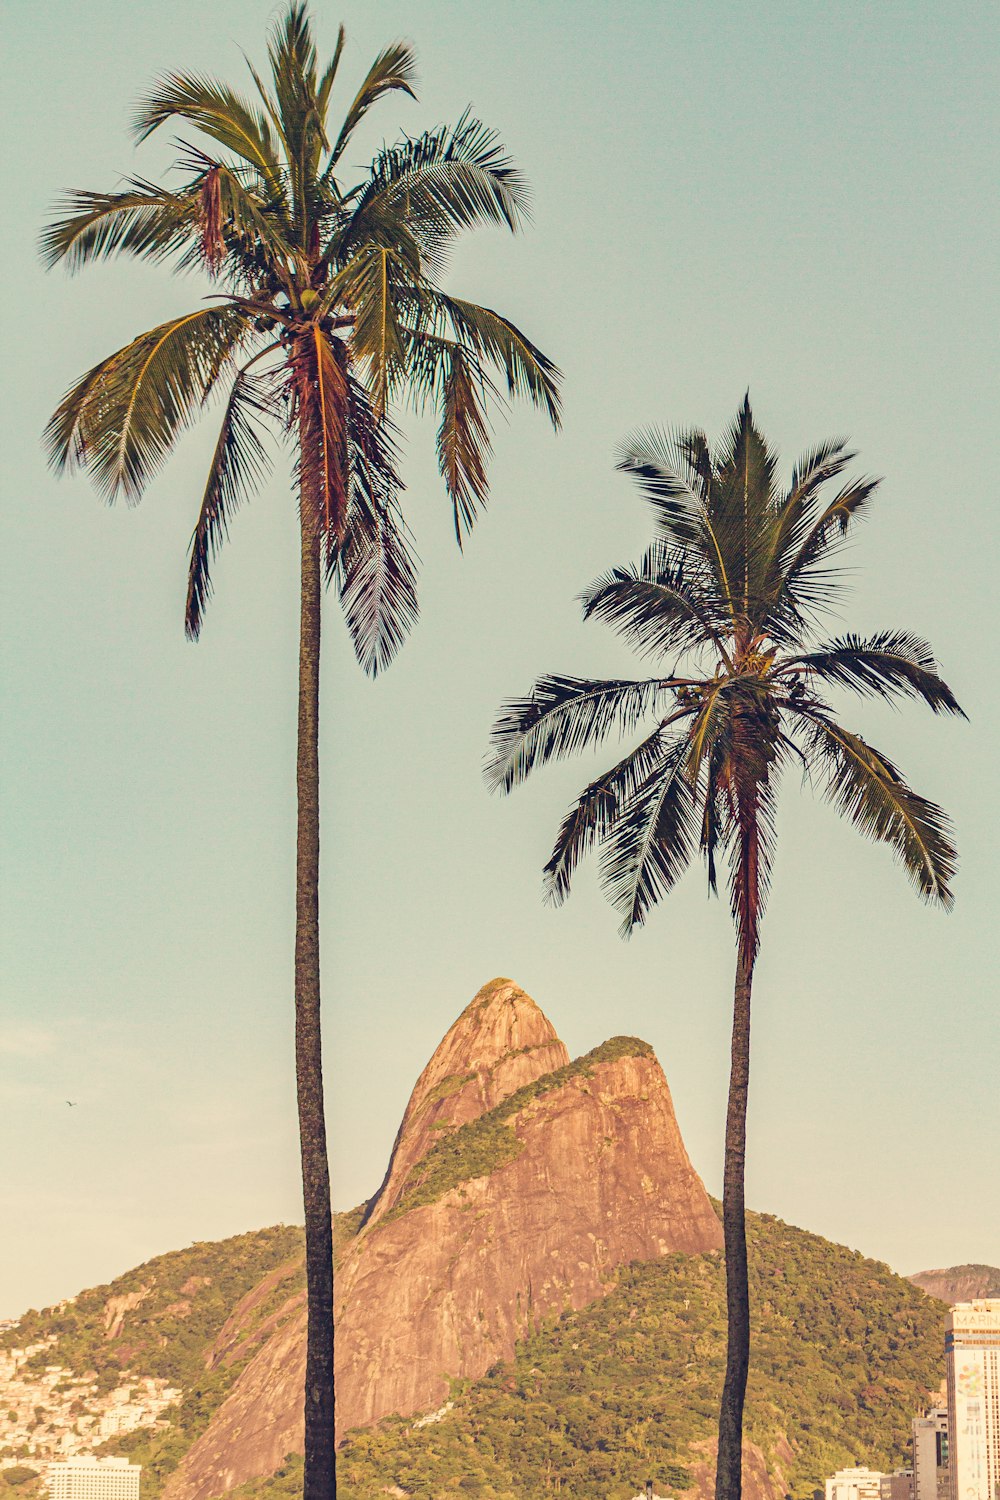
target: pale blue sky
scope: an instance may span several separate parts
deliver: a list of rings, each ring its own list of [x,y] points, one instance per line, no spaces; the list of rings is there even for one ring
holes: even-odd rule
[[[555,769],[506,803],[486,796],[478,771],[494,707],[544,670],[629,672],[629,658],[598,625],[582,626],[574,596],[596,573],[642,548],[648,518],[612,464],[615,445],[638,424],[696,422],[717,433],[749,387],[759,420],[788,461],[819,439],[846,432],[885,485],[852,554],[851,627],[904,626],[929,636],[972,722],[942,722],[917,708],[848,707],[853,722],[955,815],[962,857],[954,915],[924,909],[886,852],[870,847],[789,777],[781,811],[781,844],[755,997],[748,1201],[908,1270],[968,1260],[1000,1262],[995,951],[998,708],[991,673],[998,523],[991,448],[995,426],[995,10],[985,3],[726,3],[353,3],[316,9],[321,47],[347,22],[346,80],[357,79],[382,43],[405,34],[421,55],[421,103],[387,104],[358,148],[456,116],[469,100],[502,134],[535,186],[535,225],[518,240],[483,234],[457,256],[451,284],[510,313],[565,369],[566,425],[559,439],[521,408],[497,432],[493,507],[462,559],[453,546],[428,425],[410,424],[408,504],[424,561],[422,622],[396,667],[373,687],[356,670],[331,608],[324,673],[324,965],[335,1198],[345,1208],[377,1186],[412,1081],[448,1025],[482,981],[507,973],[535,995],[575,1054],[620,1031],[648,1037],[664,1064],[692,1158],[712,1191],[720,1182],[733,952],[726,903],[708,903],[698,870],[626,947],[587,870],[563,911],[541,906],[539,873],[557,823],[587,766]],[[299,1215],[290,1033],[296,555],[293,504],[282,475],[234,526],[201,644],[187,644],[181,626],[186,550],[214,430],[191,435],[137,510],[106,509],[82,477],[57,482],[45,471],[38,434],[64,387],[99,356],[204,292],[157,269],[114,263],[73,280],[38,268],[37,229],[63,187],[111,187],[123,172],[156,173],[167,143],[131,148],[127,108],[157,71],[177,66],[240,76],[240,44],[259,56],[272,8],[246,0],[54,3],[6,8],[8,120],[4,482],[4,809],[2,1125],[0,1316],[55,1299],[172,1247]]]

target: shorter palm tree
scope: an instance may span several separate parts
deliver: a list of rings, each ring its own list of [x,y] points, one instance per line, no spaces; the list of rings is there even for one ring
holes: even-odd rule
[[[885,631],[865,639],[853,634],[809,646],[813,622],[834,604],[840,579],[830,563],[841,541],[870,502],[879,481],[867,478],[846,482],[830,500],[822,492],[854,459],[843,441],[826,442],[799,461],[787,491],[778,486],[776,457],[754,423],[748,396],[722,443],[714,450],[698,429],[671,440],[660,431],[639,435],[624,448],[618,468],[634,477],[656,516],[655,541],[639,565],[613,569],[583,594],[584,617],[604,620],[641,653],[665,664],[661,672],[642,680],[594,681],[565,676],[541,677],[527,698],[508,701],[494,728],[488,783],[507,792],[544,762],[595,746],[612,732],[643,735],[624,757],[587,786],[562,823],[544,876],[549,900],[563,901],[580,857],[599,844],[601,880],[628,936],[700,852],[714,893],[719,862],[727,864],[737,947],[730,1083],[726,1126],[723,1210],[727,1279],[728,1350],[720,1414],[716,1493],[718,1500],[740,1500],[743,1407],[751,1350],[744,1211],[744,1174],[752,980],[775,846],[775,806],[780,774],[796,762],[863,834],[891,846],[922,896],[949,908],[956,853],[945,813],[910,789],[888,757],[838,722],[822,691],[828,685],[887,700],[914,695],[936,712],[963,713],[925,642],[903,631]]]

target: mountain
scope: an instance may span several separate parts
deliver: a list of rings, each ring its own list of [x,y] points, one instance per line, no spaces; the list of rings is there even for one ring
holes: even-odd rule
[[[574,1062],[535,1003],[508,980],[497,980],[480,991],[445,1037],[413,1089],[382,1186],[367,1205],[337,1219],[338,1395],[346,1425],[339,1465],[343,1500],[373,1500],[388,1493],[434,1500],[455,1493],[510,1500],[562,1492],[580,1500],[630,1500],[648,1475],[660,1494],[710,1500],[713,1433],[724,1358],[725,1300],[718,1217],[685,1153],[665,1079],[648,1044],[619,1037]],[[303,1283],[300,1230],[280,1227],[160,1257],[68,1305],[31,1314],[0,1337],[0,1349],[28,1348],[17,1378],[60,1366],[58,1382],[43,1399],[57,1407],[29,1437],[96,1445],[90,1414],[149,1406],[138,1427],[105,1446],[143,1463],[143,1499],[293,1500],[301,1492],[300,1411]],[[904,1461],[911,1417],[937,1390],[943,1370],[943,1306],[886,1267],[764,1215],[749,1216],[755,1344],[747,1413],[746,1500],[808,1500],[827,1473],[858,1460],[889,1470]],[[23,1393],[24,1422],[37,1422],[31,1395]],[[8,1446],[7,1454],[32,1464],[35,1451]]]
[[[725,1357],[725,1284],[721,1257],[674,1254],[622,1269],[610,1294],[582,1309],[550,1317],[518,1345],[514,1356],[477,1382],[455,1382],[448,1403],[420,1422],[393,1417],[348,1437],[337,1459],[343,1500],[383,1500],[386,1493],[436,1500],[467,1493],[479,1500],[527,1500],[557,1494],[579,1500],[630,1500],[650,1476],[658,1494],[712,1500],[714,1432]],[[746,1415],[744,1494],[748,1500],[810,1500],[829,1474],[860,1462],[887,1473],[909,1461],[910,1418],[935,1398],[944,1372],[943,1331],[946,1308],[880,1263],[763,1214],[749,1214],[748,1233],[754,1342]],[[301,1491],[301,1465],[296,1458],[270,1479],[238,1490],[231,1500],[293,1500]]]
[[[358,1235],[344,1251],[336,1291],[339,1434],[394,1413],[405,1417],[438,1407],[448,1399],[450,1379],[475,1379],[514,1355],[516,1342],[547,1316],[590,1303],[610,1290],[619,1266],[676,1252],[718,1251],[722,1242],[719,1221],[684,1149],[665,1078],[647,1043],[618,1037],[573,1063],[535,1002],[509,980],[495,980],[481,990],[445,1036],[413,1090],[382,1187],[366,1209]],[[247,1368],[167,1486],[166,1500],[205,1500],[278,1468],[287,1453],[301,1449],[305,1319],[299,1312],[273,1334]]]
[[[913,1274],[908,1279],[930,1295],[949,1304],[985,1298],[1000,1297],[1000,1268],[981,1264],[966,1264],[944,1269],[928,1270]]]

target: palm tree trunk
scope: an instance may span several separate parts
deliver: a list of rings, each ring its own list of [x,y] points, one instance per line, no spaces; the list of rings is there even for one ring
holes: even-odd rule
[[[297,784],[296,936],[295,945],[295,1041],[297,1098],[305,1222],[308,1322],[305,1386],[305,1464],[303,1500],[327,1500],[336,1496],[332,1215],[324,1107],[321,1041],[318,890],[319,878],[319,786],[318,741],[319,679],[322,590],[320,536],[303,506],[302,529]]]
[[[740,1500],[742,1480],[742,1441],[743,1413],[750,1355],[750,1325],[744,1197],[746,1122],[749,1077],[750,1015],[753,961],[745,958],[741,944],[736,971],[730,1081],[726,1126],[723,1207],[727,1302],[727,1363],[720,1410],[715,1500]]]

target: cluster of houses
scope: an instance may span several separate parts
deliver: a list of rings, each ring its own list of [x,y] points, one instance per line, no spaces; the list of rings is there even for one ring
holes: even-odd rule
[[[154,1428],[165,1423],[166,1410],[178,1402],[183,1392],[161,1379],[123,1375],[121,1383],[110,1390],[101,1390],[93,1371],[80,1376],[57,1364],[42,1365],[42,1357],[56,1340],[54,1336],[22,1348],[0,1349],[0,1470],[26,1463],[41,1468],[55,1461],[88,1456],[108,1442],[141,1428]]]

